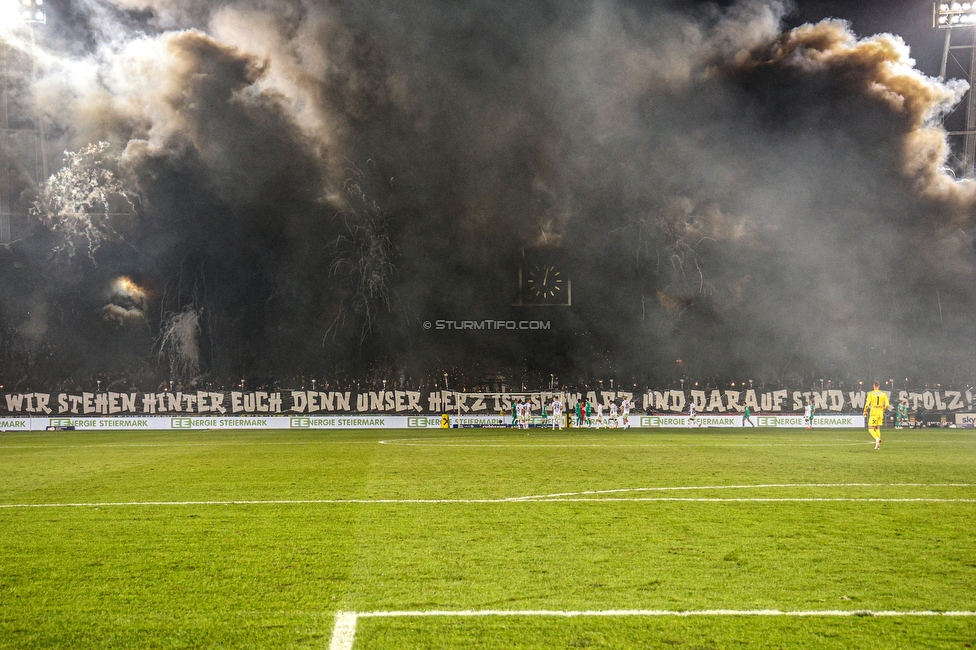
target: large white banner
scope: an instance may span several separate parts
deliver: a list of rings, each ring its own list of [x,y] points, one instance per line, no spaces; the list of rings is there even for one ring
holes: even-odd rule
[[[499,416],[503,411],[510,416],[513,405],[526,394],[501,394],[479,395],[445,391],[324,391],[283,390],[279,391],[213,391],[145,393],[87,392],[77,393],[5,393],[0,400],[0,417],[112,417],[169,415],[206,418],[291,416],[324,417],[345,414],[404,416],[449,413],[460,415]],[[630,401],[636,411],[647,413],[684,414],[693,402],[698,413],[720,416],[741,414],[747,406],[753,412],[784,414],[802,412],[809,401],[817,413],[837,415],[863,410],[867,390],[828,389],[819,391],[731,389],[615,391],[532,392],[527,398],[535,414],[558,397],[569,411],[578,402],[607,405],[612,402]],[[887,390],[892,402],[906,400],[911,411],[918,409],[946,413],[968,413],[976,411],[976,397],[972,390]]]

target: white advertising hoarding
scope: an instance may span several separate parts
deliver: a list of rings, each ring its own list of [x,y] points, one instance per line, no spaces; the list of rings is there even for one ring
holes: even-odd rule
[[[744,425],[749,428],[748,423],[744,423],[744,417],[740,415],[717,416],[713,415],[697,415],[693,425],[689,425],[689,417],[685,415],[653,415],[649,416],[632,416],[630,420],[640,420],[632,425],[642,428],[688,428],[688,426],[714,428],[740,428]],[[865,426],[865,419],[863,415],[850,415],[838,414],[822,415],[818,414],[813,417],[812,429],[835,428],[860,428]],[[750,419],[758,428],[803,428],[807,426],[802,415],[778,415],[753,414]]]
[[[955,416],[955,423],[957,427],[964,428],[972,428],[976,427],[976,413],[957,413]]]
[[[176,417],[161,416],[105,418],[0,418],[0,431],[42,431],[50,428],[105,431],[112,430],[261,430],[304,429],[315,430],[368,429],[415,429],[446,428],[447,424],[441,415],[394,416],[384,415],[336,415],[332,416]],[[631,415],[629,421],[631,428],[689,428],[689,418],[685,415]],[[818,414],[813,418],[813,429],[865,427],[865,419],[862,415]],[[802,428],[806,427],[803,417],[798,415],[754,415],[752,420],[758,428]],[[450,426],[471,427],[499,427],[510,425],[512,418],[495,415],[457,417],[450,415]],[[744,418],[740,415],[698,415],[693,428],[742,428]],[[958,414],[956,421],[958,426],[974,427],[976,414]],[[543,418],[533,417],[533,426],[545,426]]]
[[[149,431],[172,430],[241,430],[324,429],[346,429],[441,428],[442,416],[398,416],[376,415],[370,416],[341,415],[320,417],[304,416],[202,417],[169,417],[165,416],[102,418],[57,417],[47,418],[0,418],[0,431],[41,431],[49,429],[80,430],[142,430]]]

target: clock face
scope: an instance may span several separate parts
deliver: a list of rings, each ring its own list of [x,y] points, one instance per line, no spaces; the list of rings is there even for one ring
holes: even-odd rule
[[[546,264],[537,266],[529,270],[526,282],[529,296],[534,299],[542,300],[557,299],[565,297],[566,288],[562,273],[552,265]]]

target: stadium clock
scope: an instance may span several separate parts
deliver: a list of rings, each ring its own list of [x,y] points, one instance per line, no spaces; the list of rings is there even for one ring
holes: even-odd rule
[[[551,262],[547,261],[528,265],[519,269],[519,306],[571,306],[571,282],[566,273],[558,266]]]
[[[565,289],[561,271],[554,266],[546,264],[544,265],[535,267],[528,272],[528,277],[526,283],[528,291],[534,299],[548,300],[560,297]]]

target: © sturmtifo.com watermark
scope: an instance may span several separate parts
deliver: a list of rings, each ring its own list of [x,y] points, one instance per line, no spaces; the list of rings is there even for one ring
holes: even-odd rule
[[[423,322],[423,329],[441,331],[454,330],[521,331],[547,331],[551,329],[551,322],[538,320],[481,320],[477,321],[469,320],[436,320]]]

